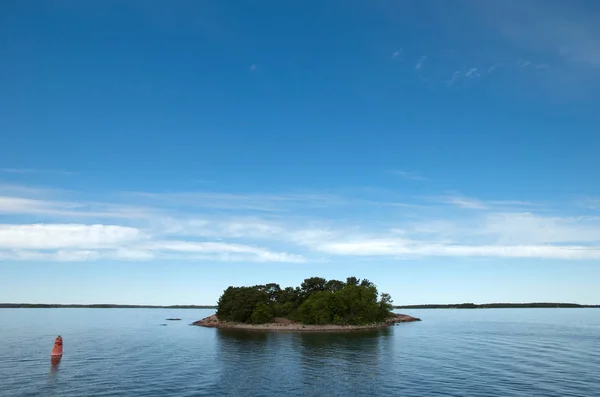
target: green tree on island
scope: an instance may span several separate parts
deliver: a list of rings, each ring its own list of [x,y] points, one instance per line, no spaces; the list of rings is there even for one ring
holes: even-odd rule
[[[389,318],[393,307],[390,295],[385,293],[379,294],[375,285],[367,279],[360,280],[355,277],[348,277],[346,282],[335,280],[328,280],[318,277],[313,277],[304,280],[300,287],[288,287],[283,289],[277,284],[273,283],[248,287],[228,287],[218,300],[217,316],[220,320],[225,321],[260,324],[272,321],[274,317],[284,317],[307,324],[363,325],[382,322]]]

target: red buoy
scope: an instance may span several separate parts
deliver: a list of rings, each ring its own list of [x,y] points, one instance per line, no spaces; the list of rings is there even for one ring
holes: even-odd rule
[[[56,337],[53,348],[51,353],[51,357],[61,357],[63,354],[63,341],[61,336],[60,335]]]

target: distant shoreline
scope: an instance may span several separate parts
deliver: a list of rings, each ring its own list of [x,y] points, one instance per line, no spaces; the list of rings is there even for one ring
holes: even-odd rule
[[[92,304],[88,305],[82,304],[24,304],[4,303],[0,303],[0,308],[78,308],[111,309],[115,308],[116,309],[216,309],[217,305],[172,305],[168,306],[148,305],[130,305],[108,304]]]
[[[487,309],[510,308],[600,308],[600,305],[584,305],[569,303],[494,303],[480,304],[464,303],[462,304],[434,304],[412,305],[394,306],[394,309]],[[166,306],[154,305],[132,305],[110,304],[38,304],[16,303],[0,303],[0,308],[69,308],[126,309],[216,309],[217,305],[170,305]]]
[[[600,308],[600,305],[584,305],[569,303],[494,303],[482,304],[464,303],[462,304],[436,304],[414,305],[394,306],[395,309],[490,309],[513,308]]]

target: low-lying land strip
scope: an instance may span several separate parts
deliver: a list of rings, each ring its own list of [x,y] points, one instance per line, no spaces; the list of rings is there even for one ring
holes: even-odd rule
[[[559,303],[537,302],[532,303],[496,303],[476,304],[472,303],[452,304],[431,304],[415,305],[393,306],[397,309],[475,309],[514,308],[600,308],[600,305],[584,305],[572,303]]]
[[[168,306],[146,305],[136,305],[114,304],[41,304],[19,303],[0,303],[0,308],[89,308],[110,309],[114,308],[149,309],[216,309],[217,305],[172,305]]]
[[[196,321],[191,325],[213,328],[236,329],[250,330],[275,331],[315,332],[316,331],[324,332],[337,331],[349,331],[369,329],[380,328],[391,326],[397,323],[420,321],[421,319],[406,315],[395,313],[384,322],[362,325],[337,325],[335,324],[305,325],[297,321],[290,320],[282,317],[273,319],[272,322],[261,324],[254,324],[224,321],[219,321],[216,315],[212,315],[201,320]]]

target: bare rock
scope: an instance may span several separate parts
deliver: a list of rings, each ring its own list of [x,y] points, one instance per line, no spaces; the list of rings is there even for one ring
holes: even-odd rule
[[[422,319],[403,314],[394,313],[386,322],[389,324],[391,324],[407,322],[422,321],[420,320]]]
[[[275,318],[272,323],[264,324],[251,324],[227,322],[220,322],[215,314],[194,322],[191,325],[213,328],[230,328],[252,330],[294,331],[328,331],[332,332],[379,328],[392,326],[398,323],[420,321],[421,319],[406,315],[395,313],[389,318],[385,322],[367,325],[335,325],[331,324],[319,325],[304,325],[298,322],[290,320],[286,318]]]
[[[203,319],[193,322],[192,325],[199,326],[207,327],[216,328],[220,326],[220,324],[215,314],[207,317]]]

